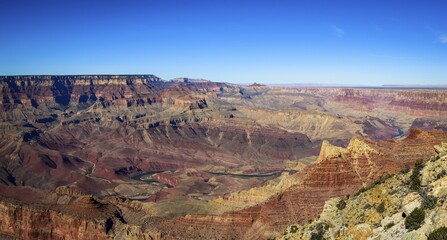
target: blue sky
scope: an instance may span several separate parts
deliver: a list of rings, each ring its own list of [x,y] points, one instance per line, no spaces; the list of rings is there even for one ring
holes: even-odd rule
[[[163,0],[154,1],[116,0],[99,1],[67,0],[0,0],[0,75],[41,74],[118,74],[151,73],[166,79],[177,77],[194,77],[236,83],[333,83],[371,85],[392,84],[447,84],[447,1],[438,0],[412,1],[390,1],[336,1],[278,1],[237,1],[227,0],[223,1]]]

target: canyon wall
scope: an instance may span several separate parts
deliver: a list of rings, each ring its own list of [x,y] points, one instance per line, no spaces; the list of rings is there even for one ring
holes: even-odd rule
[[[447,134],[441,131],[424,132],[414,128],[408,137],[402,140],[398,140],[382,142],[374,142],[356,138],[351,141],[347,148],[334,147],[328,143],[324,143],[319,157],[316,163],[309,166],[303,170],[302,181],[263,203],[240,211],[216,216],[199,216],[191,215],[184,217],[164,220],[156,225],[161,231],[174,237],[185,236],[197,239],[205,239],[210,236],[226,236],[230,239],[268,238],[280,234],[288,226],[292,224],[301,224],[317,216],[323,209],[325,201],[334,197],[344,198],[354,194],[362,188],[367,186],[379,178],[399,171],[413,165],[417,160],[426,159],[435,153],[433,146],[447,140]]]
[[[65,238],[106,239],[112,238],[165,239],[187,238],[196,239],[261,239],[277,236],[291,224],[302,223],[314,218],[322,211],[326,200],[333,197],[345,198],[382,177],[399,171],[432,154],[434,145],[446,140],[446,91],[436,90],[356,89],[334,88],[271,88],[259,85],[243,86],[222,83],[164,81],[153,75],[93,75],[89,76],[22,76],[0,77],[0,208],[3,224],[0,233],[5,236],[29,239],[44,238],[61,239]],[[67,190],[67,186],[80,190],[77,194]],[[432,131],[410,130],[411,126]],[[289,165],[297,168],[286,169]]]
[[[447,117],[447,93],[443,90],[429,89],[425,90],[421,89],[382,89],[360,88],[356,89],[348,88],[302,88],[298,92],[315,95],[323,96],[333,101],[358,111],[365,112],[381,108],[386,110],[404,113],[419,117],[434,117],[443,118]]]

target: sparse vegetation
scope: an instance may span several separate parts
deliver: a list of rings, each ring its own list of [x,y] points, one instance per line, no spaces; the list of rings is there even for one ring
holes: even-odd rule
[[[437,180],[447,175],[447,174],[446,170],[443,169],[438,175],[437,173],[436,180]]]
[[[312,233],[310,239],[311,240],[324,240],[323,234],[322,232],[318,232],[316,233]]]
[[[343,199],[339,201],[336,206],[338,209],[338,210],[342,210],[346,207],[346,203]]]
[[[410,185],[410,189],[415,191],[419,191],[421,186],[421,182],[418,176],[417,178],[416,178],[412,180]]]
[[[387,230],[394,226],[396,224],[393,222],[388,223],[385,227],[384,226],[385,230]]]
[[[421,187],[420,172],[424,166],[422,160],[418,160],[415,164],[415,167],[410,178],[410,189],[414,191],[419,191]]]
[[[424,167],[424,163],[423,160],[419,159],[421,160],[417,160],[415,164],[415,171],[416,169],[419,173]]]
[[[442,227],[435,230],[431,233],[429,234],[428,239],[429,240],[443,240],[447,239],[447,227]]]
[[[385,205],[382,201],[376,208],[376,211],[379,213],[383,213],[385,210]]]
[[[379,179],[372,183],[370,185],[366,187],[362,187],[354,196],[358,196],[360,194],[369,190],[373,188],[377,185],[384,183],[385,181],[395,175],[391,174],[387,174],[389,175],[381,176],[380,175]]]
[[[328,228],[329,227],[325,224],[319,223],[315,225],[315,230],[311,235],[310,240],[324,240],[324,230],[327,230]]]
[[[405,222],[405,228],[409,230],[409,231],[416,230],[420,228],[425,219],[425,211],[421,208],[416,208],[406,217]]]
[[[369,209],[373,206],[368,203],[364,205],[366,206],[363,207],[363,209],[367,210],[365,209]]]
[[[435,197],[431,195],[428,195],[424,193],[421,193],[422,201],[421,207],[424,209],[430,209],[430,210],[435,208],[438,199]]]
[[[367,191],[368,189],[364,187],[363,187],[354,195],[356,196],[360,195],[362,193]]]
[[[430,159],[431,162],[434,162],[440,159],[439,153],[438,155],[434,156],[433,155]]]
[[[295,225],[292,225],[290,228],[290,232],[292,233],[296,233],[298,229],[299,228]]]

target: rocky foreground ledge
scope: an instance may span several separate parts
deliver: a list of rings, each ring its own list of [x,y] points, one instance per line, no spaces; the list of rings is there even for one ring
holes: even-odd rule
[[[353,196],[338,198],[332,198],[325,203],[322,213],[315,219],[304,225],[293,225],[288,228],[287,232],[281,239],[391,239],[444,239],[447,235],[447,182],[447,143],[443,143],[434,147],[436,154],[428,160],[425,164],[421,162],[415,169],[402,172],[380,180],[363,189]]]

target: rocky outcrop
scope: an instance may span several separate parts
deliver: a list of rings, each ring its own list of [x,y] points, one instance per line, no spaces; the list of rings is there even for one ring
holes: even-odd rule
[[[411,172],[396,174],[376,183],[366,190],[344,200],[337,198],[327,200],[320,216],[307,224],[291,226],[280,239],[313,239],[317,236],[333,239],[425,239],[437,229],[447,226],[446,198],[447,194],[447,180],[445,170],[447,166],[447,144],[443,143],[435,147],[436,153],[424,166]],[[413,229],[408,227],[406,223],[411,221],[405,219],[417,208],[421,208],[426,217],[417,219],[418,225]],[[417,188],[410,187],[415,178],[420,179],[422,185]]]
[[[157,180],[158,181],[169,185],[173,187],[175,187],[179,184],[179,180],[174,176],[171,174],[163,172],[164,173],[160,173],[153,175],[153,179]]]
[[[344,149],[344,148],[331,145],[328,141],[323,141],[321,147],[320,153],[317,159],[317,163],[321,162],[328,159],[336,159],[346,157],[344,156],[348,153],[347,149]]]
[[[28,206],[14,205],[10,203],[0,202],[1,220],[2,222],[0,232],[7,235],[30,239],[46,238],[47,239],[64,239],[68,237],[75,239],[107,239],[106,228],[106,219],[102,221],[96,221],[81,219],[74,217],[62,216],[55,211],[49,210],[33,209]]]
[[[1,119],[11,121],[24,121],[32,123],[70,122],[77,123],[83,121],[112,121],[116,119],[122,123],[126,121],[130,123],[136,119],[140,118],[138,122],[148,118],[154,113],[146,110],[155,106],[158,110],[169,107],[194,110],[207,108],[207,102],[205,94],[209,91],[215,91],[226,84],[210,83],[204,87],[197,83],[178,83],[166,82],[153,75],[94,75],[90,76],[84,75],[74,76],[16,76],[0,77],[0,109],[2,109]],[[87,119],[73,116],[73,113],[85,108],[91,108],[86,112],[95,113]],[[146,109],[145,111],[125,111],[129,109]],[[120,115],[118,111],[126,112],[128,114]]]
[[[152,75],[96,75],[92,76],[26,76],[0,77],[0,193],[4,206],[4,221],[10,221],[0,235],[28,238],[60,238],[64,234],[78,238],[86,237],[89,231],[94,238],[189,238],[193,239],[214,238],[251,239],[275,236],[291,224],[307,222],[323,210],[325,199],[350,195],[384,175],[400,171],[433,153],[432,145],[446,138],[442,131],[425,132],[408,128],[412,123],[425,129],[443,129],[443,92],[433,91],[354,89],[304,89],[272,88],[258,85],[242,86],[204,81],[164,81]],[[359,236],[370,233],[368,226],[362,225],[350,230]],[[28,221],[23,228],[14,226],[19,221]],[[423,175],[431,179],[437,172],[428,172]],[[441,102],[438,107],[429,103],[435,100]],[[316,163],[310,165],[320,153]],[[114,226],[107,229],[111,220]],[[83,235],[76,235],[75,228]],[[395,138],[388,141],[375,140]]]
[[[20,76],[0,77],[0,81],[2,88],[2,99],[0,106],[5,109],[15,108],[19,104],[36,107],[41,104],[52,103],[50,102],[66,105],[73,103],[80,103],[89,101],[104,100],[111,100],[125,98],[133,98],[135,92],[140,94],[147,91],[147,84],[162,81],[158,77],[151,75],[136,75],[122,76],[105,75],[83,76]]]
[[[121,239],[125,238],[150,239],[159,239],[156,234],[142,231],[140,227],[127,224],[121,213],[120,209],[113,205],[104,201],[99,200],[95,197],[83,194],[78,190],[65,187],[49,194],[35,190],[28,189],[10,188],[0,190],[3,196],[8,195],[10,197],[3,197],[0,200],[0,236],[8,236],[13,238],[28,239]],[[14,195],[17,196],[13,199],[9,198]],[[9,191],[6,194],[2,191]]]
[[[31,76],[1,77],[0,82],[2,86],[0,93],[5,101],[0,104],[2,109],[0,131],[3,135],[0,142],[0,182],[7,184],[16,184],[51,190],[59,186],[75,183],[87,192],[97,194],[106,194],[106,189],[116,189],[115,180],[129,181],[132,176],[145,171],[173,170],[204,167],[240,173],[273,171],[281,169],[285,161],[297,159],[313,154],[313,144],[305,134],[291,132],[273,127],[261,126],[251,121],[236,119],[227,110],[223,111],[214,105],[213,99],[218,93],[232,88],[226,84],[207,82],[177,83],[163,81],[152,75],[96,75],[94,76]],[[24,98],[34,99],[36,104],[26,105]],[[172,181],[163,179],[177,186],[174,175]]]
[[[360,189],[367,186],[380,177],[397,172],[413,164],[418,160],[427,158],[435,153],[432,145],[447,140],[447,135],[441,131],[423,132],[419,130],[413,130],[407,138],[399,141],[375,142],[369,140],[354,138],[347,148],[334,147],[328,143],[324,143],[320,156],[316,163],[305,168],[298,184],[293,186],[259,205],[229,214],[224,214],[217,217],[207,216],[193,216],[177,218],[164,221],[156,226],[162,232],[168,233],[175,237],[179,237],[186,229],[189,224],[194,224],[194,228],[188,232],[188,237],[201,239],[211,236],[224,236],[228,234],[234,238],[267,238],[279,234],[288,226],[294,223],[301,224],[315,217],[322,211],[326,200],[335,197],[340,197],[344,198],[355,193]],[[360,228],[355,231],[364,232],[364,227]],[[232,229],[231,234],[228,229]]]
[[[391,89],[359,89],[337,88],[303,88],[299,90],[303,93],[312,94],[326,97],[349,108],[362,112],[372,111],[376,109],[383,109],[389,111],[393,111],[400,112],[419,117],[428,116],[443,118],[447,117],[447,95],[445,91],[439,90],[413,90],[409,89],[405,90]]]

